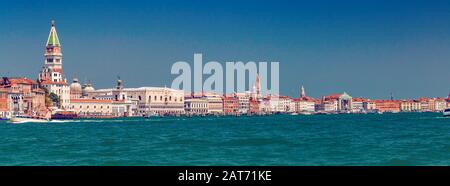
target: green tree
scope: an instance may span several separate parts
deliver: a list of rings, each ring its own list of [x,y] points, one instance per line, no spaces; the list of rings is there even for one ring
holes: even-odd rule
[[[49,98],[53,104],[54,105],[58,107],[60,107],[60,101],[61,101],[59,96],[53,93],[50,93],[48,97],[49,97]]]
[[[53,105],[52,101],[49,96],[49,90],[48,92],[47,88],[44,87],[39,84],[40,88],[44,90],[45,94],[45,104],[47,108],[53,107],[51,106]]]

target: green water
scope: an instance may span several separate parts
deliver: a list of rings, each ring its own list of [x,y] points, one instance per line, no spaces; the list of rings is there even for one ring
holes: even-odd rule
[[[137,118],[102,120],[83,120],[68,122],[12,124],[0,121],[0,165],[450,165],[450,118],[445,118],[437,113],[403,113],[405,114],[361,115],[323,115],[301,116],[280,115],[260,117],[214,117],[192,118],[161,118],[143,119]]]

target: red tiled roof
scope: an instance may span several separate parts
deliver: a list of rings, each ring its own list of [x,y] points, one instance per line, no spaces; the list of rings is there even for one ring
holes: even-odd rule
[[[279,99],[292,99],[288,96],[279,96]]]
[[[401,102],[401,100],[372,100],[377,103],[391,102]]]
[[[445,101],[447,99],[443,98],[436,98],[435,101]]]
[[[305,96],[304,96],[300,98],[301,100],[306,101],[315,101],[316,99],[311,97]]]
[[[114,101],[110,100],[106,100],[90,99],[70,99],[70,102],[77,103],[77,102],[80,103],[111,103]]]
[[[335,93],[327,96],[324,97],[327,99],[338,99],[342,94]]]
[[[370,99],[364,98],[352,98],[352,101],[357,102],[365,102],[369,100]]]
[[[37,82],[33,80],[26,78],[8,78],[9,82],[12,84],[37,84]],[[3,83],[3,79],[0,79],[0,82]]]

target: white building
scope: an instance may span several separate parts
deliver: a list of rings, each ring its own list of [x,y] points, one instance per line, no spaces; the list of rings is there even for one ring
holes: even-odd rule
[[[236,93],[236,97],[238,98],[238,111],[241,113],[246,114],[249,110],[249,101],[252,93],[248,92],[244,92],[246,93]]]
[[[279,96],[279,102],[278,111],[281,112],[285,113],[290,111],[291,109],[292,111],[291,105],[292,99],[290,97],[286,96]]]
[[[298,103],[293,99],[291,99],[289,107],[287,112],[291,113],[298,112],[297,107]]]
[[[72,93],[71,96],[70,109],[74,111],[79,115],[83,117],[111,116],[112,117],[127,117],[139,115],[138,106],[138,100],[128,97],[126,92],[123,89],[122,82],[120,79],[117,81],[117,85],[115,89],[111,89],[110,93],[98,95],[87,95],[95,92],[94,88],[90,84],[86,86],[80,91],[78,89],[79,84],[78,81],[74,81],[70,86],[72,91],[73,90],[81,92],[88,96],[77,97],[81,95]]]
[[[310,113],[315,112],[316,108],[315,107],[315,99],[311,97],[306,96],[305,90],[302,84],[300,91],[300,97],[297,99],[293,99],[293,101],[295,104],[295,112],[308,112]]]
[[[361,98],[352,98],[351,106],[351,110],[353,113],[357,113],[364,112],[366,110],[364,106],[364,102],[367,102],[368,100],[369,99]]]
[[[311,100],[297,99],[296,98],[293,102],[295,103],[295,112],[308,112],[310,113],[315,112],[315,102]]]
[[[120,101],[110,100],[88,99],[71,99],[70,108],[72,110],[78,115],[82,117],[97,117],[101,116],[122,117],[126,117],[133,116],[133,103],[131,102]]]
[[[208,102],[205,97],[193,97],[187,96],[189,97],[185,97],[184,105],[185,113],[188,114],[197,114],[201,115],[208,114]]]
[[[338,110],[338,101],[336,100],[328,100],[326,101],[322,101],[318,108],[316,109],[320,111],[331,112],[337,112]]]
[[[438,111],[442,111],[446,109],[447,107],[447,101],[443,98],[437,98],[435,101],[435,110]]]
[[[204,97],[208,104],[208,114],[223,114],[223,101],[221,96],[217,94],[213,93],[206,93],[202,95]]]
[[[129,88],[123,88],[121,80],[119,85],[114,89],[106,89],[92,90],[87,92],[89,98],[99,98],[111,96],[116,100],[136,100],[137,104],[137,112],[141,115],[147,115],[156,113],[160,115],[171,114],[171,115],[182,114],[184,113],[184,92],[181,90],[177,90],[169,88],[163,87],[151,87]]]

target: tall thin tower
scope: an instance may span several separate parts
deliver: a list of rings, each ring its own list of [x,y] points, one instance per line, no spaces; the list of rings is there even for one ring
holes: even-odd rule
[[[49,35],[46,43],[44,56],[45,58],[44,64],[40,73],[38,79],[42,86],[48,90],[48,91],[57,95],[60,97],[60,108],[67,108],[70,102],[70,89],[67,83],[67,81],[63,74],[62,67],[62,58],[63,56],[61,50],[61,45],[56,31],[54,19],[52,23]]]
[[[305,97],[306,96],[304,87],[302,84],[301,89],[300,98]]]

